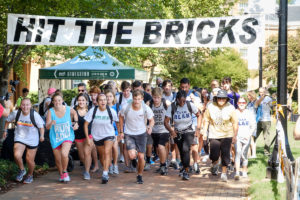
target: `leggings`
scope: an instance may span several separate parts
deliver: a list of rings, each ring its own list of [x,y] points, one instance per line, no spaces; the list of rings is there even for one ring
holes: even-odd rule
[[[178,135],[175,139],[174,137],[174,142],[177,144],[179,151],[183,168],[186,168],[190,166],[190,149],[192,142],[193,144],[194,136],[194,132],[188,132],[190,133],[186,133],[178,134]]]
[[[240,163],[241,158],[242,160],[242,167],[247,167],[248,163],[247,154],[248,154],[248,150],[250,145],[251,140],[251,138],[247,144],[242,143],[240,140],[237,140],[235,147],[236,147],[236,150],[235,163]]]
[[[232,138],[223,138],[221,139],[210,139],[210,159],[214,162],[218,160],[221,153],[221,158],[222,166],[228,166],[230,162],[230,152],[231,148]]]

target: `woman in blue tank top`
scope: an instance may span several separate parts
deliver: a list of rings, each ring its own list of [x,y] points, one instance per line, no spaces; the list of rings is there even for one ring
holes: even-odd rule
[[[56,165],[58,169],[60,176],[59,181],[67,182],[71,180],[67,172],[68,161],[69,161],[68,157],[71,146],[75,138],[74,131],[78,129],[78,117],[75,111],[68,106],[63,106],[63,99],[62,94],[56,93],[52,98],[53,108],[51,108],[47,114],[46,121],[46,128],[51,130],[49,136],[51,145],[53,149],[53,152],[55,157]],[[74,125],[72,127],[72,120],[74,121]]]

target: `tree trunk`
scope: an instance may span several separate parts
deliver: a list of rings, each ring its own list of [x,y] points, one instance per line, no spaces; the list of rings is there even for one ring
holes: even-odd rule
[[[156,65],[152,65],[150,68],[150,74],[149,81],[147,81],[151,84],[154,77],[154,70]]]

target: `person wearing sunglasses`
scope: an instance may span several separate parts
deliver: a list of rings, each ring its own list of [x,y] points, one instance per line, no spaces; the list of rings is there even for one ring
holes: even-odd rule
[[[246,109],[247,105],[247,101],[244,97],[240,97],[237,103],[238,104],[238,108],[236,112],[238,120],[239,129],[238,127],[237,140],[235,146],[236,153],[235,158],[235,166],[236,172],[234,178],[235,180],[239,180],[240,176],[240,169],[241,159],[242,161],[242,177],[246,178],[247,176],[247,170],[248,160],[247,156],[249,147],[250,145],[252,133],[255,131],[256,127],[256,123],[254,115],[252,114],[250,110]]]
[[[203,139],[207,141],[207,131],[209,126],[210,155],[210,159],[212,160],[212,167],[211,169],[212,175],[218,175],[219,164],[218,163],[220,157],[221,157],[222,171],[221,180],[227,182],[227,168],[229,165],[231,160],[230,157],[231,144],[236,142],[236,138],[238,129],[238,122],[234,106],[229,103],[229,99],[225,90],[220,90],[214,98],[214,102],[208,105],[204,115],[204,127],[201,133],[203,135]]]

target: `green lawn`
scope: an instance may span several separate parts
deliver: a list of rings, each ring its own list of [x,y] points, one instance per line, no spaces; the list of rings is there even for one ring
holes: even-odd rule
[[[257,159],[249,159],[248,170],[249,168],[250,187],[248,191],[249,195],[251,199],[260,200],[271,200],[275,199],[277,200],[286,199],[286,183],[277,183],[277,181],[270,180],[265,178],[266,176],[266,168],[268,165],[268,158],[264,156],[263,151],[263,147],[264,143],[262,133],[257,141]],[[288,135],[290,147],[292,152],[295,159],[300,156],[300,141],[295,141],[293,138],[293,130],[296,123],[288,122]],[[272,122],[271,133],[271,138],[274,138],[275,134],[275,123]]]

